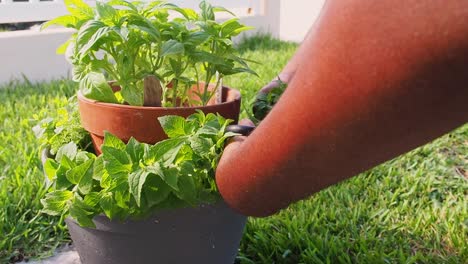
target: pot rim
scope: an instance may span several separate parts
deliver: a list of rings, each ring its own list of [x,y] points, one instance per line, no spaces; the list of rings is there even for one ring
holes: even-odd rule
[[[220,103],[209,105],[204,106],[176,107],[166,107],[144,106],[136,106],[120,104],[102,102],[92,99],[86,98],[79,89],[77,93],[77,98],[82,101],[89,104],[94,104],[109,108],[123,108],[137,110],[176,110],[183,110],[181,109],[190,110],[194,110],[208,108],[225,105],[230,104],[236,101],[240,101],[241,95],[239,91],[235,89],[224,86],[223,85],[223,89],[227,89],[229,91],[234,92],[234,98],[228,101]]]

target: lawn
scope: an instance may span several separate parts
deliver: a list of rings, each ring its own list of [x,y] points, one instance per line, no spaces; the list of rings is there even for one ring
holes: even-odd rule
[[[261,219],[250,219],[243,238],[238,259],[240,263],[446,263],[465,263],[468,258],[468,162],[468,124],[446,136],[336,186],[327,189],[306,200],[295,204],[274,216]],[[31,130],[33,115],[55,110],[66,103],[66,98],[74,93],[76,86],[67,80],[36,84],[22,81],[10,84],[0,90],[0,118],[2,122],[0,133],[0,255],[0,263],[6,263],[26,258],[42,258],[51,254],[56,247],[70,240],[62,219],[40,214],[40,199],[45,193],[39,158],[37,154],[38,145]],[[259,78],[243,75],[226,79],[224,84],[241,89],[244,98],[243,107],[249,110],[254,95],[259,88],[274,77],[298,47],[294,44],[258,37],[244,41],[240,46],[244,57],[261,62],[253,67],[259,74]]]

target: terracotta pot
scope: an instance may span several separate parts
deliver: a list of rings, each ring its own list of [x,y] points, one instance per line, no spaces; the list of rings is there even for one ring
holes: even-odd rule
[[[167,115],[176,115],[186,117],[194,113],[199,109],[206,113],[217,113],[226,118],[232,119],[237,123],[240,110],[241,97],[239,91],[225,87],[222,88],[222,103],[214,105],[212,100],[207,106],[191,107],[144,107],[107,103],[100,102],[86,98],[78,91],[79,108],[80,112],[82,125],[86,130],[90,132],[95,149],[97,154],[101,154],[100,147],[103,143],[104,131],[108,131],[126,142],[132,137],[141,142],[153,144],[168,138],[156,118]]]

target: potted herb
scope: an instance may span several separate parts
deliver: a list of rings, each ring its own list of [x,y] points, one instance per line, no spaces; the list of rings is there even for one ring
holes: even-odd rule
[[[63,145],[57,149],[55,157],[46,159],[44,163],[45,173],[49,180],[50,191],[42,201],[44,212],[53,215],[71,216],[66,219],[69,231],[83,263],[148,263],[156,260],[162,263],[233,263],[241,237],[246,218],[232,211],[221,201],[214,179],[214,172],[223,149],[224,141],[234,134],[224,132],[230,121],[218,115],[211,114],[205,115],[201,111],[186,118],[176,116],[166,116],[158,119],[169,138],[153,145],[139,142],[132,137],[127,144],[106,131],[100,157],[84,150],[73,141]],[[50,142],[61,141],[69,136],[57,130],[54,135],[42,133],[42,138],[48,138]],[[39,124],[36,130],[44,132],[51,127],[58,127],[60,122],[49,122],[46,126]],[[67,123],[76,123],[71,115]],[[75,138],[80,143],[83,138]]]
[[[48,21],[43,27],[55,24],[66,26],[78,30],[58,51],[64,53],[73,66],[73,77],[80,85],[78,96],[83,127],[90,132],[97,152],[104,136],[103,131],[108,131],[125,141],[133,137],[140,141],[153,144],[166,138],[160,125],[154,122],[156,117],[173,114],[186,117],[200,109],[204,112],[219,113],[223,116],[237,121],[240,107],[240,95],[237,91],[222,86],[222,78],[228,75],[244,72],[254,73],[248,66],[245,59],[237,56],[231,38],[250,28],[239,23],[236,17],[221,23],[215,22],[215,12],[230,12],[222,7],[214,7],[204,1],[200,1],[200,12],[160,1],[156,1],[145,4],[116,0],[105,3],[97,1],[94,9],[80,0],[66,2],[70,14]],[[171,18],[170,14],[180,14]]]
[[[225,131],[231,120],[237,121],[240,107],[240,95],[238,91],[222,86],[222,78],[227,75],[243,72],[253,73],[248,67],[246,61],[236,55],[231,38],[249,28],[240,24],[236,18],[220,23],[215,21],[215,12],[230,12],[220,7],[213,7],[202,0],[199,12],[159,1],[145,4],[116,0],[105,3],[96,1],[96,7],[91,7],[80,0],[66,1],[70,14],[54,19],[44,25],[58,24],[78,30],[58,51],[64,52],[73,66],[73,78],[81,85],[76,99],[82,124],[77,126],[76,114],[70,114],[68,121],[83,137],[70,137],[59,128],[64,122],[50,121],[40,123],[36,130],[47,145],[55,145],[50,158],[44,160],[44,169],[49,181],[50,191],[42,201],[46,213],[65,216],[73,240],[83,263],[136,263],[156,260],[162,263],[233,263],[246,218],[235,213],[222,202],[216,188],[214,172],[226,139],[234,134]],[[85,137],[91,135],[94,150],[90,150]],[[82,133],[84,127],[89,133]]]

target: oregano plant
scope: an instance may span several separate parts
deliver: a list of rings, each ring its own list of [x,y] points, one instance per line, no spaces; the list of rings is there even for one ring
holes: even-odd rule
[[[69,13],[45,23],[43,28],[53,25],[59,25],[77,30],[69,40],[57,49],[59,53],[64,53],[73,66],[73,79],[80,83],[80,89],[85,97],[103,102],[114,103],[125,103],[138,106],[145,105],[145,81],[153,77],[160,83],[154,87],[162,89],[162,106],[181,106],[206,105],[217,91],[209,86],[220,87],[223,76],[244,72],[255,74],[248,66],[247,60],[238,56],[231,39],[250,27],[241,24],[235,17],[224,22],[218,23],[214,14],[221,12],[232,13],[224,8],[212,6],[205,1],[200,2],[200,11],[180,7],[164,1],[153,1],[149,2],[120,0],[96,1],[96,7],[91,7],[82,0],[64,0]],[[194,85],[199,85],[196,101],[189,95],[189,90]],[[120,87],[120,91],[114,92],[108,82]]]
[[[215,170],[223,150],[226,139],[237,134],[225,131],[226,126],[231,122],[218,115],[211,114],[205,115],[201,111],[186,118],[176,116],[165,116],[158,119],[169,138],[152,145],[139,142],[132,138],[126,144],[110,133],[106,133],[102,147],[102,155],[97,156],[82,149],[73,142],[64,145],[59,148],[54,158],[48,158],[44,165],[45,172],[50,181],[50,190],[41,201],[44,207],[43,211],[48,214],[70,216],[83,226],[94,227],[93,217],[99,214],[104,214],[111,219],[143,218],[162,208],[176,208],[215,202],[220,198],[214,179]]]

